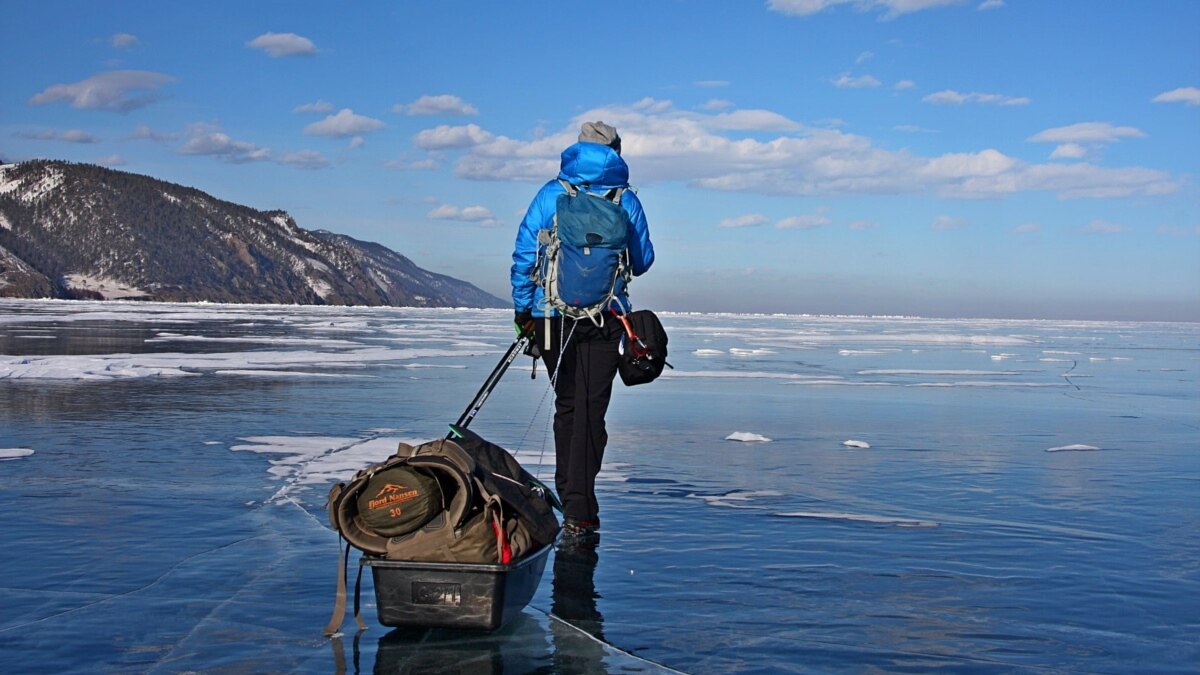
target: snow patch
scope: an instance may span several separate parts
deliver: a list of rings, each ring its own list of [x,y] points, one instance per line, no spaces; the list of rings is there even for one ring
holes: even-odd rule
[[[1102,449],[1095,446],[1080,444],[1072,444],[1070,445],[1060,446],[1046,449],[1046,452],[1086,451],[1097,451]]]
[[[0,449],[0,461],[9,461],[29,456],[34,454],[34,450],[26,448],[10,448],[6,449]]]
[[[81,274],[64,275],[63,280],[68,287],[77,290],[85,290],[99,293],[106,300],[148,297],[147,292],[110,277],[96,276]]]
[[[744,442],[770,442],[772,439],[766,437],[759,434],[748,432],[734,432],[724,438],[728,440]]]
[[[720,356],[725,354],[723,350],[715,349],[702,348],[694,351],[693,354],[697,356],[705,357],[710,356]]]
[[[868,449],[871,447],[869,443],[862,441],[850,439],[843,442],[842,445],[849,448]]]
[[[777,514],[783,517],[806,518],[814,519],[855,521],[891,525],[899,527],[917,527],[921,528],[938,527],[938,522],[913,519],[863,514],[858,514],[838,512],[792,512]]]

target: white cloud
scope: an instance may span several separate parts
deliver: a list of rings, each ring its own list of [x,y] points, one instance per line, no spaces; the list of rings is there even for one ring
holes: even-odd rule
[[[244,44],[248,47],[261,50],[275,58],[293,56],[307,56],[316,54],[317,49],[314,43],[309,39],[293,33],[279,33],[267,32]]]
[[[846,73],[842,73],[832,81],[835,86],[839,88],[849,88],[851,89],[876,87],[882,84],[879,80],[872,76],[868,75],[853,77]]]
[[[747,214],[745,215],[723,219],[718,223],[718,227],[725,228],[738,228],[764,225],[768,220],[763,214]]]
[[[293,108],[293,112],[300,113],[320,113],[322,114],[331,112],[334,108],[333,104],[319,99],[318,101],[297,106]]]
[[[905,79],[897,82],[893,88],[896,91],[901,91],[913,88],[917,85],[914,81]]]
[[[404,113],[411,116],[451,115],[477,115],[479,111],[476,107],[466,102],[458,96],[450,95],[427,95],[419,98],[411,104],[398,104],[392,107],[393,112]]]
[[[1067,143],[1057,146],[1050,155],[1050,159],[1077,159],[1086,157],[1088,153],[1087,148],[1077,143]]]
[[[830,224],[831,220],[826,216],[819,214],[804,214],[806,215],[794,216],[785,218],[778,221],[774,226],[778,229],[794,229],[807,230],[819,228]]]
[[[435,150],[458,149],[481,145],[491,142],[494,137],[473,123],[465,126],[455,126],[441,125],[432,129],[427,129],[420,132],[414,137],[414,146],[426,150]]]
[[[157,89],[175,80],[171,76],[151,71],[129,70],[119,70],[100,73],[75,83],[52,85],[30,99],[30,104],[39,105],[57,102],[68,102],[73,108],[109,110],[125,112],[145,106],[159,99]]]
[[[703,88],[720,88],[730,86],[731,82],[724,80],[701,80],[694,83],[696,87]]]
[[[446,220],[477,223],[487,226],[497,225],[499,222],[487,207],[479,206],[460,207],[449,205],[441,205],[431,211],[426,216],[432,220]]]
[[[163,133],[154,131],[147,124],[140,124],[128,138],[134,140],[148,140],[160,142],[178,140],[181,136],[177,133]]]
[[[1041,225],[1034,223],[1027,223],[1016,226],[1011,231],[1017,234],[1030,234],[1038,232],[1042,229]]]
[[[1025,105],[1031,103],[1031,99],[1024,97],[1014,97],[1006,95],[974,92],[968,93],[962,93],[948,89],[924,97],[922,101],[940,105],[960,105],[966,103],[990,104],[1006,106]]]
[[[386,126],[383,122],[372,118],[355,114],[350,108],[344,108],[337,113],[305,127],[304,134],[311,135],[344,138],[356,136],[378,130]]]
[[[322,169],[330,166],[331,162],[318,152],[310,150],[303,150],[298,152],[291,152],[285,153],[279,158],[278,163],[284,165],[290,166],[303,169]]]
[[[944,215],[939,215],[932,223],[932,228],[936,230],[955,230],[964,228],[967,224],[965,220],[961,218]]]
[[[214,124],[200,123],[188,126],[188,140],[178,150],[178,154],[191,155],[204,155],[213,156],[230,163],[244,163],[271,160],[271,151],[248,142],[234,140]]]
[[[94,163],[104,166],[122,166],[127,164],[127,162],[120,154],[113,154],[97,159]]]
[[[1005,0],[985,0],[978,5],[977,9],[981,11],[996,9],[998,9],[1006,6]]]
[[[1086,233],[1105,234],[1114,234],[1126,232],[1130,229],[1124,225],[1103,220],[1097,219],[1090,222],[1081,229]]]
[[[59,139],[67,142],[88,144],[97,142],[97,138],[85,131],[78,129],[70,129],[59,134]]]
[[[858,12],[883,11],[882,19],[892,19],[905,14],[951,5],[961,4],[964,0],[768,0],[768,8],[781,13],[796,16],[808,16],[839,5],[852,5]]]
[[[113,48],[120,49],[128,48],[137,45],[139,41],[136,36],[128,33],[118,33],[110,36],[110,44]]]
[[[469,180],[542,182],[557,172],[559,153],[575,142],[581,122],[601,119],[619,129],[634,183],[680,182],[704,189],[772,195],[825,196],[864,194],[932,194],[956,198],[996,198],[1023,192],[1049,192],[1063,198],[1093,198],[1164,194],[1177,190],[1180,184],[1167,172],[1138,167],[1107,168],[1085,163],[1027,163],[993,149],[920,156],[907,149],[891,150],[876,147],[869,138],[833,129],[805,127],[749,139],[724,129],[718,114],[679,110],[650,98],[630,105],[612,105],[583,111],[557,132],[541,134],[530,141],[497,136],[473,125],[432,129],[417,134],[416,145],[427,150],[463,151],[456,161],[455,175]]]
[[[1085,122],[1062,127],[1047,129],[1036,134],[1027,139],[1032,142],[1069,143],[1109,143],[1116,142],[1122,138],[1144,138],[1146,134],[1136,128],[1127,126],[1119,127],[1106,122]]]
[[[848,227],[853,230],[858,230],[860,231],[874,229],[879,226],[873,221],[863,219],[865,220],[857,220],[849,223]]]
[[[1189,106],[1195,106],[1200,105],[1200,88],[1194,87],[1181,87],[1155,96],[1152,101],[1158,103],[1183,103]]]
[[[707,123],[708,128],[716,130],[764,131],[793,131],[801,129],[802,125],[777,113],[765,110],[739,110],[734,112],[720,113],[710,118]]]
[[[915,125],[898,125],[892,128],[895,130],[910,133],[938,133],[937,130],[922,127]]]
[[[702,110],[713,111],[725,110],[733,107],[734,103],[731,101],[723,99],[710,99],[704,103],[701,107]]]
[[[855,61],[856,64],[860,64],[870,60],[876,55],[870,51],[864,51],[859,54]]]
[[[385,168],[400,170],[437,170],[441,165],[439,161],[433,158],[413,159],[406,157],[400,157],[400,158],[383,162]]]

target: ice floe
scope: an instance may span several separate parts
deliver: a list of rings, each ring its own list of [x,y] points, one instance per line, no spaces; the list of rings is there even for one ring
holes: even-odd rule
[[[764,507],[747,504],[757,499],[767,497],[781,497],[784,493],[768,490],[759,491],[734,491],[720,495],[705,495],[691,494],[687,497],[700,499],[710,506],[743,509],[760,509]]]
[[[772,439],[756,433],[738,431],[740,432],[734,432],[724,438],[728,440],[744,442],[770,442]]]
[[[10,448],[6,449],[0,449],[0,461],[7,461],[29,456],[34,454],[34,450],[27,448]]]
[[[778,353],[772,350],[760,348],[756,349],[732,348],[728,351],[731,355],[741,357],[772,355]]]
[[[705,348],[697,349],[693,352],[694,355],[699,356],[705,357],[710,356],[720,356],[725,354],[725,352],[721,350],[717,349]]]
[[[1101,450],[1101,448],[1094,446],[1082,444],[1072,444],[1070,445],[1065,445],[1046,449],[1046,452],[1056,452],[1079,451],[1096,451]]]
[[[850,439],[852,440],[843,441],[842,445],[849,448],[868,449],[871,447],[869,443],[863,441]]]

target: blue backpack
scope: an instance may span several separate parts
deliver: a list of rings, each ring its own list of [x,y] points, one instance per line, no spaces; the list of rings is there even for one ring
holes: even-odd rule
[[[625,187],[613,189],[602,196],[560,180],[566,192],[557,198],[555,219],[551,229],[539,231],[539,261],[535,268],[535,281],[541,285],[548,307],[574,319],[589,318],[595,325],[603,325],[604,317],[621,289],[632,277],[627,251],[632,221],[620,202]]]

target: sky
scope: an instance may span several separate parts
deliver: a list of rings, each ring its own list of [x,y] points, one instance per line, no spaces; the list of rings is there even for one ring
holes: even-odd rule
[[[104,2],[0,0],[0,158],[8,162],[45,158],[94,163],[186,185],[255,209],[284,209],[305,229],[325,229],[389,246],[426,269],[463,279],[506,299],[516,226],[537,189],[557,174],[559,152],[575,141],[582,122],[601,120],[617,128],[658,256],[653,269],[630,286],[634,305],[658,310],[948,317],[1200,321],[1200,3],[1189,0],[767,0],[650,0],[572,5],[544,2]]]

